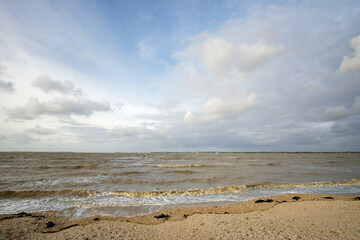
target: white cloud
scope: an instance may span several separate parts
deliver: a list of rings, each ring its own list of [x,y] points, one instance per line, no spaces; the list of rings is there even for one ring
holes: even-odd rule
[[[75,95],[79,95],[83,92],[79,89],[75,88],[73,83],[69,81],[58,81],[51,79],[48,75],[44,75],[39,77],[33,81],[32,85],[38,88],[47,93],[54,92],[58,92],[65,95],[70,94]]]
[[[111,111],[110,104],[106,102],[99,102],[93,101],[86,99],[81,99],[75,100],[67,98],[56,98],[48,102],[42,103],[36,98],[30,98],[28,102],[23,106],[8,110],[9,119],[24,119],[29,120],[34,119],[42,115],[79,115],[88,116],[92,114],[96,111]]]
[[[194,94],[189,97],[192,101],[189,105],[193,107],[188,108],[183,119],[186,124],[191,125],[198,123],[211,123],[222,120],[236,119],[248,109],[255,107],[258,94],[253,93],[256,89],[247,88],[255,83],[250,81],[249,75],[257,72],[259,68],[278,56],[284,49],[278,44],[272,44],[256,41],[252,44],[248,44],[240,41],[236,43],[229,41],[224,37],[213,37],[206,33],[202,33],[194,38],[186,49],[176,54],[177,59],[179,60],[177,72],[181,68],[181,74],[185,75],[179,79],[187,84],[187,91]],[[206,102],[202,111],[196,110],[201,102],[203,105],[206,98]],[[195,101],[198,106],[194,105]]]
[[[206,40],[205,40],[203,44],[203,51],[201,59],[202,59],[202,63],[208,68],[218,74],[224,75],[223,74],[223,72],[234,62],[233,49],[233,45],[222,38],[210,38]]]
[[[199,123],[212,123],[221,120],[228,120],[235,119],[239,117],[246,111],[257,106],[258,94],[252,93],[248,95],[236,96],[231,96],[213,97],[208,100],[202,110],[201,116],[197,117],[191,110],[187,110],[184,118],[184,122],[189,125],[193,125]]]
[[[264,64],[272,58],[281,53],[282,49],[282,47],[259,43],[249,45],[244,43],[242,43],[236,46],[236,52],[239,64],[239,66],[240,70],[245,71],[249,71],[255,68]]]
[[[174,126],[170,124],[166,124],[160,129],[160,133],[162,134],[166,134],[170,132],[174,129]]]
[[[149,58],[153,56],[152,50],[150,48],[147,44],[148,40],[147,40],[143,39],[145,40],[140,41],[137,46],[138,47],[140,51],[140,55],[145,58]]]
[[[146,123],[144,123],[134,126],[118,125],[109,130],[109,135],[112,137],[119,138],[123,140],[136,139],[147,139],[152,138],[156,131],[155,130],[150,128]]]
[[[252,93],[247,96],[239,96],[223,98],[215,97],[209,99],[205,105],[203,112],[204,116],[198,121],[205,123],[210,123],[218,120],[231,119],[239,117],[243,112],[255,106],[258,95],[254,93]]]
[[[76,13],[80,8],[65,6],[61,3],[42,6],[42,2],[27,4],[20,8],[10,1],[18,11],[8,11],[5,1],[0,16],[1,40],[3,47],[0,51],[0,64],[6,67],[6,74],[0,78],[16,86],[16,94],[0,94],[0,117],[4,122],[0,126],[0,131],[6,138],[0,146],[2,150],[12,149],[19,150],[27,149],[19,142],[21,138],[34,141],[30,149],[46,149],[44,143],[51,143],[53,150],[111,151],[172,150],[267,150],[277,151],[338,150],[348,149],[346,143],[352,143],[352,150],[359,150],[359,137],[354,134],[359,132],[359,124],[348,124],[347,121],[360,122],[358,112],[360,83],[354,74],[343,76],[334,73],[337,69],[342,72],[358,72],[358,36],[349,42],[354,50],[352,55],[346,40],[359,35],[358,28],[360,17],[356,9],[360,7],[358,1],[330,1],[323,2],[298,1],[245,4],[241,15],[236,7],[227,14],[219,12],[223,19],[210,23],[199,22],[200,28],[192,28],[175,36],[168,32],[160,32],[156,37],[145,35],[132,38],[139,45],[127,45],[103,31],[101,21],[92,21],[91,16],[82,11],[83,21],[79,22]],[[84,95],[95,99],[106,99],[113,104],[121,102],[114,111],[110,111],[110,104],[79,98],[77,88],[82,88]],[[36,119],[36,127],[33,121],[13,121],[17,119]],[[34,9],[42,10],[34,20]],[[65,95],[60,98],[53,98],[53,93]],[[66,127],[65,120],[72,121],[73,125]],[[36,78],[35,89],[31,85],[31,80]],[[98,17],[105,23],[109,20],[104,17]],[[38,81],[41,75],[46,81]],[[323,122],[329,125],[321,129]],[[60,141],[67,144],[59,147]],[[43,18],[49,20],[42,25]],[[159,64],[160,59],[167,64]],[[4,121],[8,116],[12,121]]]
[[[340,72],[360,72],[360,35],[358,36],[353,38],[348,42],[350,42],[350,46],[354,49],[354,51],[351,56],[344,56],[340,66]]]
[[[210,37],[204,41],[203,46],[202,59],[202,63],[208,68],[215,71],[222,71],[230,67],[236,67],[240,71],[249,71],[265,63],[271,58],[277,55],[282,52],[282,47],[278,46],[274,46],[269,44],[259,43],[249,44],[245,43],[241,43],[234,44],[230,42],[223,38],[217,37]]]
[[[187,124],[192,125],[196,123],[196,118],[192,111],[191,110],[187,110],[185,115],[184,118],[184,122]]]
[[[192,72],[199,72],[204,66],[206,70],[202,73],[206,76],[206,72],[208,69],[214,78],[222,80],[225,78],[236,78],[250,72],[256,68],[264,64],[281,53],[283,49],[281,46],[277,46],[261,42],[257,42],[250,44],[243,42],[230,42],[224,37],[216,37],[203,33],[194,38],[194,39],[188,47],[175,55],[180,61],[179,65],[185,66]]]

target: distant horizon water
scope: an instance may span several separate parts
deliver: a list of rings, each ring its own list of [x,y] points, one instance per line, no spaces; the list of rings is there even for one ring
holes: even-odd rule
[[[268,154],[275,153],[305,153],[303,154],[310,153],[342,153],[360,153],[360,149],[359,151],[304,151],[107,151],[73,151],[21,151],[17,150],[11,151],[2,150],[0,153],[80,153],[87,154],[85,153],[94,154],[139,154],[144,153],[142,154],[151,153],[185,153],[238,153],[270,153]]]

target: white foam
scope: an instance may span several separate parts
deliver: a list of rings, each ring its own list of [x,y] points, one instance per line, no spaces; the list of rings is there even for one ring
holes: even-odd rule
[[[275,188],[249,189],[245,191],[241,191],[227,194],[190,195],[166,196],[144,197],[134,197],[114,195],[108,192],[96,194],[86,197],[59,197],[32,199],[10,199],[0,200],[0,213],[3,214],[15,213],[23,211],[28,212],[37,212],[53,210],[58,211],[65,211],[73,218],[77,218],[87,216],[91,213],[111,215],[114,216],[125,216],[146,215],[165,206],[177,204],[199,204],[209,202],[236,202],[249,200],[262,197],[267,197],[289,193],[322,193],[333,194],[356,193],[360,193],[360,185],[349,185],[345,186],[309,187]],[[119,211],[108,212],[108,208],[117,209]]]

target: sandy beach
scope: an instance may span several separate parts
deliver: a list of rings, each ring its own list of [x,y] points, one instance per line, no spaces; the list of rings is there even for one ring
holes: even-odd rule
[[[0,216],[0,239],[360,239],[360,197],[348,195],[293,194],[284,195],[257,199],[224,206],[203,206],[166,209],[149,215],[130,218],[97,216],[71,221],[61,217],[57,214],[52,212],[36,213],[20,213]]]

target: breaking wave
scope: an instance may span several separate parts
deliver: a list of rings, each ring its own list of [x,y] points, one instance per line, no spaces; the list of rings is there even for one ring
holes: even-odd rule
[[[234,185],[221,187],[203,188],[187,189],[155,191],[143,192],[114,192],[110,194],[132,197],[151,197],[162,196],[193,195],[218,194],[233,193],[231,192],[243,191],[248,189],[273,188],[310,187],[320,187],[335,186],[352,185],[356,185],[360,184],[360,180],[356,179],[339,181],[327,182],[304,183],[296,184],[272,184],[250,185]]]
[[[103,192],[83,190],[73,190],[51,191],[0,191],[0,199],[17,198],[38,198],[47,197],[68,196],[87,197],[97,195],[114,195],[130,197],[146,197],[169,196],[178,196],[182,195],[186,196],[191,195],[196,196],[196,195],[219,194],[234,193],[232,192],[244,191],[250,189],[258,189],[281,188],[315,187],[345,186],[346,185],[360,185],[360,179],[351,179],[353,180],[348,180],[328,182],[320,182],[293,184],[271,184],[249,185],[236,185],[207,188],[182,189],[166,190],[159,190],[144,192],[119,191],[117,192]]]

